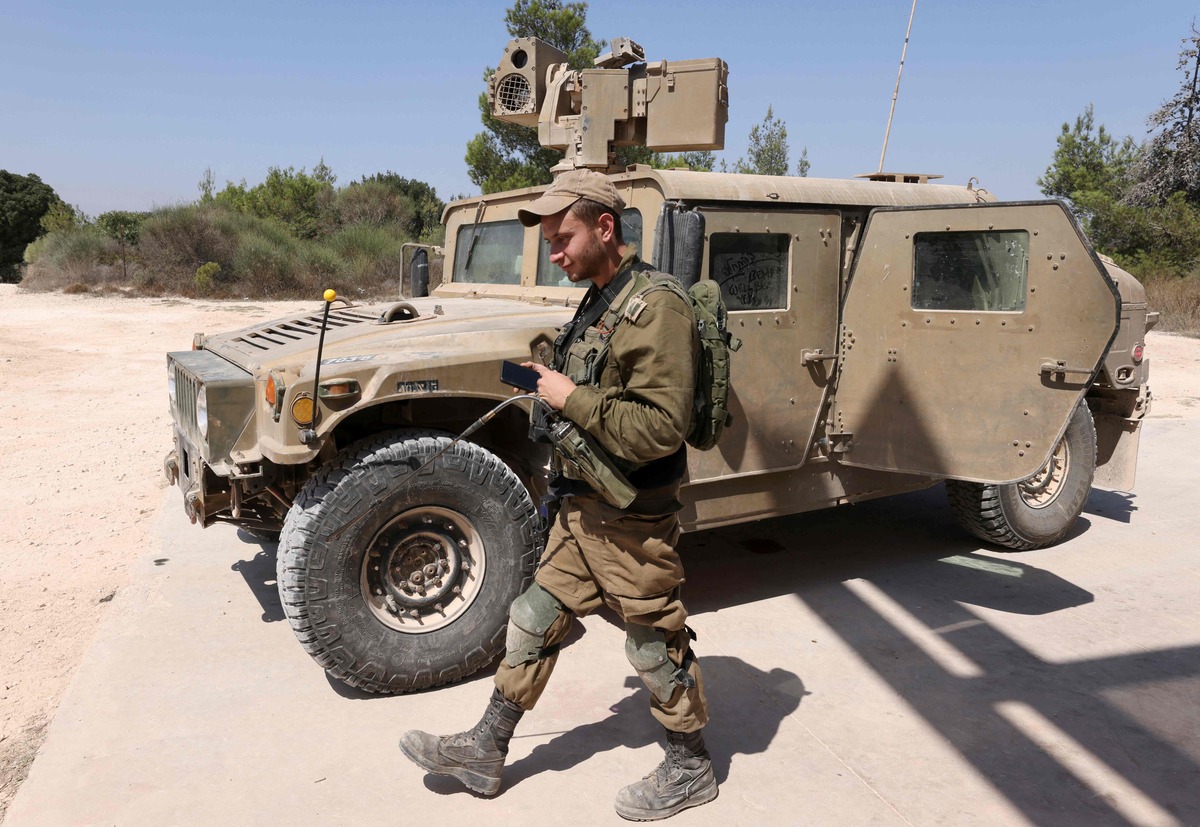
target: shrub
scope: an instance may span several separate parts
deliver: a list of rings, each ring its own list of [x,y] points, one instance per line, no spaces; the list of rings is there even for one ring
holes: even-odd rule
[[[340,225],[367,224],[374,226],[396,225],[403,230],[411,230],[416,218],[416,212],[412,199],[394,187],[380,181],[366,181],[352,184],[338,191],[336,199],[336,213]]]
[[[197,267],[203,262],[215,262],[225,271],[231,265],[236,248],[236,236],[224,231],[220,224],[219,210],[213,207],[189,205],[161,208],[151,213],[142,224],[139,248],[144,267],[156,277],[169,292],[188,294],[194,287],[194,278]]]
[[[311,242],[304,245],[302,249],[302,257],[303,265],[309,274],[310,278],[322,283],[328,282],[333,283],[338,281],[345,268],[343,260],[334,249],[323,243],[317,242]]]
[[[1149,280],[1145,283],[1149,308],[1162,313],[1157,330],[1178,332],[1193,336],[1200,336],[1200,278],[1159,278]]]
[[[193,280],[194,286],[198,292],[202,293],[207,292],[212,288],[214,282],[221,272],[221,268],[220,264],[210,261],[200,266],[197,270]]]
[[[339,256],[343,263],[343,274],[342,292],[359,297],[372,297],[396,295],[398,290],[405,238],[395,226],[374,226],[366,224],[357,224],[346,227],[328,239],[327,246]]]
[[[42,291],[59,290],[76,282],[94,289],[109,283],[122,282],[121,269],[110,266],[117,260],[116,243],[108,239],[94,227],[88,226],[77,229],[49,233],[27,248],[25,254],[27,263],[22,283],[26,288]]]
[[[275,234],[268,226],[240,235],[232,266],[234,276],[241,281],[253,285],[254,289],[248,292],[266,297],[276,297],[294,294],[303,288],[300,243],[284,231]]]

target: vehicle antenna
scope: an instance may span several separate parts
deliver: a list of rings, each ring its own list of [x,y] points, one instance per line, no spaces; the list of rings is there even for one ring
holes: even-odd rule
[[[326,289],[323,294],[324,304],[322,321],[319,334],[314,375],[312,401],[313,405],[308,427],[300,431],[299,438],[303,444],[309,444],[316,439],[315,425],[319,395],[319,381],[324,339],[327,326],[327,322],[331,304],[337,299],[337,293],[332,289]]]
[[[908,43],[917,4],[917,0],[913,0],[913,2],[905,38],[894,92],[882,149],[879,165],[878,172],[883,173],[884,163],[888,142],[902,75]]]

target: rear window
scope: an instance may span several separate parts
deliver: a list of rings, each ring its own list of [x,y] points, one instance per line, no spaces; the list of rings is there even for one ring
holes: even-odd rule
[[[914,274],[912,294],[912,308],[920,310],[999,311],[1021,311],[1025,308],[1028,264],[1028,233],[1024,231],[918,233],[914,240]]]
[[[790,236],[782,233],[713,233],[709,243],[709,275],[720,286],[727,308],[732,311],[745,310],[786,309],[787,303],[788,263]]]
[[[520,283],[525,229],[518,220],[503,221],[462,226],[457,232],[453,278],[453,282],[488,284],[510,284],[515,285]]]

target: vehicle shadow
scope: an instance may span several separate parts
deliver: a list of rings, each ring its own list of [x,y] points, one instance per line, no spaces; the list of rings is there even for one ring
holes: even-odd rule
[[[1004,615],[1039,617],[1077,609],[1095,601],[1096,596],[1054,573],[1032,565],[1038,553],[997,557],[958,529],[939,488],[853,506],[687,535],[680,544],[688,574],[685,599],[699,629],[707,612],[793,595],[848,646],[900,698],[1032,822],[1038,824],[1200,823],[1200,646],[1183,646],[1067,661],[1046,660],[998,627]],[[935,649],[950,648],[957,662],[951,663]],[[1119,503],[1103,493],[1092,504]],[[1072,536],[1089,529],[1082,519]]]
[[[257,538],[245,531],[239,529],[238,536],[242,541],[260,549],[250,559],[240,560],[232,565],[231,569],[241,575],[262,609],[262,621],[267,623],[284,621],[285,616],[279,596],[276,578],[277,542],[271,542]]]
[[[995,614],[1041,618],[1092,604],[1097,596],[1035,563],[1039,553],[998,555],[960,531],[939,486],[929,490],[848,506],[684,535],[679,547],[688,573],[684,599],[702,636],[706,614],[781,597],[796,598],[847,645],[892,691],[1032,823],[1127,824],[1145,822],[1200,822],[1200,645],[1064,661],[1044,660],[989,620]],[[780,666],[751,665],[737,658],[707,654],[702,640],[698,647],[712,709],[712,723],[706,732],[720,781],[727,778],[734,755],[763,752],[775,736],[784,717],[798,711],[806,682],[787,669],[796,653],[780,651]],[[633,690],[603,719],[556,736],[505,770],[509,788],[542,771],[568,768],[601,751],[656,743],[662,733],[647,712],[647,692],[632,675],[625,684]],[[274,584],[275,544],[263,543],[255,555],[234,565],[261,604],[265,622],[284,619]],[[1093,491],[1088,513],[1118,520],[1136,510],[1126,495]],[[1125,786],[1124,801],[1067,759],[1070,754],[1085,755]],[[914,626],[956,652],[970,669],[952,670],[913,633]],[[750,680],[770,697],[757,718],[747,721],[738,697]],[[439,794],[462,791],[453,781],[429,776],[425,785]],[[1089,520],[1080,519],[1067,542],[1093,529]],[[332,683],[347,698],[378,697]],[[467,680],[490,681],[494,665]],[[583,633],[584,624],[575,624],[573,638]]]
[[[1093,489],[1084,507],[1084,512],[1126,524],[1131,522],[1132,514],[1138,510],[1136,503],[1137,496],[1131,493],[1098,489]]]

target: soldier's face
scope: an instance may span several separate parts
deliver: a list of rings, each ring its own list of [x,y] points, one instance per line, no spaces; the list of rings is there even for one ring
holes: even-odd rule
[[[572,283],[590,279],[596,286],[603,286],[612,276],[611,260],[604,244],[604,229],[599,225],[586,225],[568,209],[555,215],[543,217],[541,221],[542,232],[550,247],[550,261],[561,268]]]

